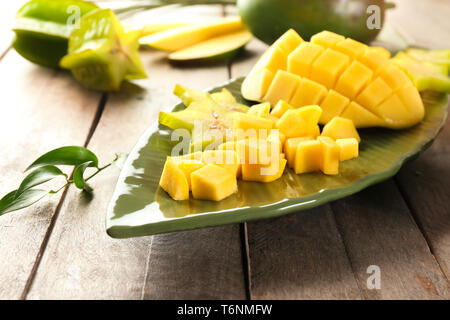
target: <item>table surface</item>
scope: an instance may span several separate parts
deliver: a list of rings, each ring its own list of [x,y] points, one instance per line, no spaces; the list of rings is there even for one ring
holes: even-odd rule
[[[43,200],[32,207],[0,217],[0,299],[389,299],[449,299],[450,294],[450,125],[448,123],[431,148],[401,170],[395,177],[352,196],[317,208],[267,220],[124,240],[111,239],[105,232],[105,213],[119,173],[118,169],[108,169],[91,181],[95,191],[92,199],[88,199],[73,187]],[[65,72],[37,67],[22,58],[8,46],[12,35],[6,28],[18,4],[1,3],[2,31],[0,38],[0,88],[3,101],[0,110],[0,195],[17,187],[23,177],[23,170],[34,159],[51,149],[65,145],[84,145],[94,151],[103,162],[111,161],[115,152],[129,152],[143,131],[156,120],[159,111],[174,104],[177,99],[170,93],[177,82],[200,90],[247,73],[266,46],[253,39],[245,54],[235,62],[205,67],[175,67],[168,64],[164,53],[145,49],[141,54],[150,78],[137,82],[141,86],[120,93],[104,94],[84,89]],[[383,31],[400,34],[409,44],[435,48],[450,47],[450,0],[401,0],[387,15],[388,28]],[[235,13],[235,8],[211,6],[184,9],[182,16],[204,20]],[[369,289],[367,285],[371,265],[379,266],[381,275],[381,289]],[[164,12],[151,21],[177,16],[181,14]]]

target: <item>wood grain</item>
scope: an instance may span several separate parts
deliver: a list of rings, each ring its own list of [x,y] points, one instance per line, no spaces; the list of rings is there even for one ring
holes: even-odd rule
[[[0,191],[1,196],[15,189],[24,177],[23,170],[40,155],[54,148],[66,145],[83,145],[95,114],[101,95],[84,89],[75,82],[69,74],[35,66],[22,58],[15,51],[9,51],[0,63],[0,84],[2,100],[0,111],[0,148],[1,152],[0,163],[1,180]],[[0,248],[0,299],[16,299],[20,297],[33,266],[61,196],[59,193],[30,208],[0,216],[0,229],[1,235]],[[57,185],[62,185],[63,181],[59,180]]]
[[[373,186],[355,195],[332,203],[332,208],[335,213],[337,222],[356,278],[365,298],[371,299],[450,299],[448,283],[439,266],[431,253],[425,240],[411,216],[409,211],[395,184],[392,180]],[[379,266],[381,273],[381,288],[369,290],[367,284],[367,280],[370,275],[367,270],[370,265]]]
[[[90,201],[83,199],[78,191],[70,190],[45,252],[30,291],[27,297],[31,299],[64,298],[100,299],[179,298],[187,299],[204,298],[245,298],[245,290],[241,259],[239,231],[236,225],[125,240],[110,239],[105,232],[105,213],[119,173],[116,168],[100,174],[92,183],[95,190],[94,198]],[[157,119],[158,112],[162,109],[168,110],[177,100],[171,93],[175,84],[180,83],[199,90],[228,80],[228,73],[225,64],[201,68],[174,68],[168,64],[165,53],[148,50],[143,52],[144,63],[149,74],[149,79],[138,82],[143,88],[130,87],[122,93],[109,96],[103,113],[89,146],[101,159],[110,160],[115,151],[130,151],[143,131]],[[221,14],[222,9],[213,7],[205,10],[201,9],[198,17],[207,19]]]

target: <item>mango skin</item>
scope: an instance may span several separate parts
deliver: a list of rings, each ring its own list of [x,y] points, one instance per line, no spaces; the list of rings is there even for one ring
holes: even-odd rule
[[[368,30],[366,23],[369,15],[366,11],[367,7],[372,4],[378,5],[381,9],[381,21],[384,22],[385,2],[382,0],[355,0],[349,1],[344,10],[336,8],[343,3],[333,0],[238,0],[237,3],[239,13],[244,23],[255,36],[264,42],[270,45],[284,33],[287,29],[292,28],[307,39],[308,39],[314,34],[324,30],[330,30],[365,43],[369,43],[374,40],[380,31],[379,29]]]

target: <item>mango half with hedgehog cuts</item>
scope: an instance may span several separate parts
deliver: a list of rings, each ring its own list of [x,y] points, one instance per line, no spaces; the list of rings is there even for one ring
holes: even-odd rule
[[[352,120],[357,128],[378,126],[396,129],[409,127],[421,121],[424,115],[424,106],[418,91],[408,76],[390,60],[385,51],[370,47],[362,43],[328,31],[324,31],[312,36],[310,42],[304,41],[292,28],[283,35],[264,53],[243,82],[241,92],[245,99],[261,102],[270,102],[274,107],[281,99],[295,108],[311,105],[319,105],[323,110],[320,123],[325,124],[334,117],[338,116]]]

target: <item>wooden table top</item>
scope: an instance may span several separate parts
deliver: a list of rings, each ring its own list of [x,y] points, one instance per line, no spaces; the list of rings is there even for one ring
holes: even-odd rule
[[[446,299],[450,298],[450,126],[448,122],[434,144],[417,159],[403,168],[395,177],[352,196],[314,209],[267,220],[124,240],[111,239],[105,232],[105,213],[119,173],[118,169],[108,169],[91,181],[95,191],[93,199],[88,199],[72,187],[29,208],[0,217],[0,299]],[[0,7],[3,26],[0,36],[0,83],[2,103],[0,110],[0,196],[16,188],[23,177],[23,171],[32,160],[51,149],[66,145],[85,145],[99,155],[100,161],[109,162],[118,151],[129,152],[146,128],[155,121],[161,108],[168,108],[177,101],[171,92],[177,82],[200,90],[247,73],[266,46],[256,40],[252,41],[243,57],[232,63],[203,67],[174,67],[167,63],[164,53],[145,49],[141,54],[150,78],[138,82],[144,89],[125,93],[103,94],[87,90],[77,84],[67,72],[45,69],[29,63],[8,47],[12,35],[6,28],[18,6],[5,1]],[[410,44],[436,48],[450,47],[450,0],[398,0],[396,8],[387,14],[387,23]],[[234,9],[213,6],[187,9],[195,19],[207,19],[234,13]],[[381,274],[381,289],[369,289],[367,285],[371,265],[379,266]]]

